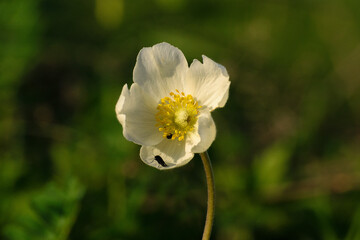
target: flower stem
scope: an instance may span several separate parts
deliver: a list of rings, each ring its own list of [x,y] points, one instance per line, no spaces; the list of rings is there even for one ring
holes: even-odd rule
[[[210,239],[211,232],[214,219],[215,201],[215,189],[213,172],[210,159],[208,153],[204,152],[199,154],[202,160],[206,177],[207,187],[208,200],[207,203],[207,212],[204,230],[202,240],[206,240]]]

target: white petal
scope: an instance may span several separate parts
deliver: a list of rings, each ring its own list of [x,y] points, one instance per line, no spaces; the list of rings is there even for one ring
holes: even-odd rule
[[[164,139],[162,142],[155,146],[142,146],[140,152],[140,157],[143,162],[153,167],[163,170],[170,169],[182,166],[186,164],[193,158],[194,154],[190,152],[185,152],[185,141],[172,140]],[[164,166],[162,166],[161,162],[157,161],[156,158],[159,159],[160,156],[160,161],[163,160]]]
[[[228,98],[228,93],[230,84],[229,77],[226,70],[222,65],[218,64],[207,57],[203,55],[203,64],[197,60],[194,60],[189,69],[185,84],[186,89],[184,90],[188,94],[192,94],[197,100],[201,106],[205,106],[207,108],[211,111],[216,108],[224,106]]]
[[[197,121],[194,127],[194,128],[193,132],[188,132],[188,133],[185,139],[186,142],[185,149],[186,152],[193,152],[193,150],[192,150],[194,146],[198,145],[201,140],[201,138],[198,132],[199,121]]]
[[[124,114],[120,114],[122,110],[124,107],[125,99],[128,99],[129,97],[129,90],[127,84],[125,84],[122,89],[122,91],[116,105],[115,110],[117,117],[122,126],[126,125],[125,124],[125,116]]]
[[[183,91],[184,80],[188,69],[188,65],[184,55],[179,49],[167,43],[160,43],[152,47],[144,48],[139,52],[133,74],[133,80],[141,86],[143,90],[149,93],[157,101],[166,96],[169,96],[169,93],[176,90]]]
[[[155,115],[157,111],[157,104],[148,94],[141,90],[138,84],[135,83],[131,85],[130,91],[126,85],[123,87],[122,92],[116,105],[116,112],[118,120],[122,124],[123,128],[123,134],[127,140],[132,141],[137,144],[142,145],[155,145],[159,143],[163,138],[161,133],[156,126],[156,122]]]
[[[197,130],[200,137],[200,140],[198,144],[193,147],[191,151],[195,153],[201,153],[206,151],[210,146],[215,139],[216,135],[216,127],[214,122],[209,111],[202,111],[201,115],[199,116],[198,123],[198,128]]]

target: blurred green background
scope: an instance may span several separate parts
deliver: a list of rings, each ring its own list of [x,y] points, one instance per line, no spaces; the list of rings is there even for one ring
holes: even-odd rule
[[[248,240],[269,239],[339,239],[352,240],[360,237],[360,0],[278,0],[274,1],[192,0],[0,0],[0,240],[45,240],[84,239],[88,240],[143,239],[201,239],[206,210],[206,184],[201,162],[198,156],[184,167],[168,171],[159,171],[142,163],[139,158],[139,146],[125,140],[113,110],[125,82],[131,85],[136,56],[141,48],[165,41],[179,47],[190,62],[204,54],[227,67],[231,82],[230,96],[225,108],[212,112],[219,132],[209,151],[213,164],[217,193],[216,215],[212,239]]]

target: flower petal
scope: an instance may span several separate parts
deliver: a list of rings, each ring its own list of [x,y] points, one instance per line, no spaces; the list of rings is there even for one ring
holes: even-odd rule
[[[198,123],[198,128],[197,130],[200,137],[200,141],[193,148],[192,146],[191,152],[197,153],[201,153],[206,151],[210,146],[215,139],[216,133],[216,127],[210,112],[208,111],[202,111],[201,115],[199,116]]]
[[[163,43],[157,44],[152,47],[144,48],[139,52],[133,74],[133,80],[141,86],[143,90],[149,93],[157,101],[164,97],[169,95],[169,93],[176,90],[183,91],[184,80],[188,69],[188,65],[184,55],[179,49],[165,42]]]
[[[144,163],[156,168],[163,170],[170,169],[182,166],[186,164],[193,158],[194,154],[190,152],[185,152],[185,141],[171,140],[165,139],[156,146],[142,146],[140,152],[140,157]]]
[[[127,84],[125,84],[122,89],[122,91],[116,105],[115,110],[117,117],[122,126],[125,126],[125,116],[124,114],[120,114],[123,108],[124,108],[125,100],[129,98],[129,90]]]
[[[117,117],[119,121],[123,127],[123,134],[126,139],[140,145],[155,145],[159,143],[163,138],[161,132],[157,130],[155,116],[157,103],[146,93],[142,90],[138,84],[135,83],[131,85],[130,91],[126,85],[123,87],[122,92],[116,105],[116,111]]]
[[[230,86],[229,76],[226,70],[222,65],[218,64],[209,58],[203,55],[203,64],[199,61],[195,59],[191,65],[186,78],[185,84],[186,88],[185,91],[187,94],[191,94],[196,98],[200,105],[204,106],[211,111],[219,107],[223,107],[228,99],[229,86]]]
[[[194,126],[194,130],[192,132],[188,132],[186,137],[185,140],[186,144],[185,147],[185,151],[188,152],[193,152],[192,150],[194,146],[198,145],[201,140],[201,138],[198,132],[199,121],[198,120]]]

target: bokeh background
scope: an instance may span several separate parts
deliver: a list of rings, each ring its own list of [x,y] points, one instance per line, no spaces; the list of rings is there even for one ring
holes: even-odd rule
[[[209,151],[213,164],[217,193],[216,215],[212,238],[220,240],[297,239],[355,240],[360,238],[360,0],[278,0],[272,1],[214,0],[1,0],[0,5],[0,240],[71,240],[201,239],[206,210],[206,191],[205,178],[199,156],[184,167],[169,171],[159,171],[143,164],[138,157],[139,146],[125,140],[113,110],[125,82],[131,85],[136,56],[141,48],[165,41],[179,47],[190,62],[204,54],[225,66],[229,73],[231,82],[230,97],[225,108],[212,112],[219,132]]]

